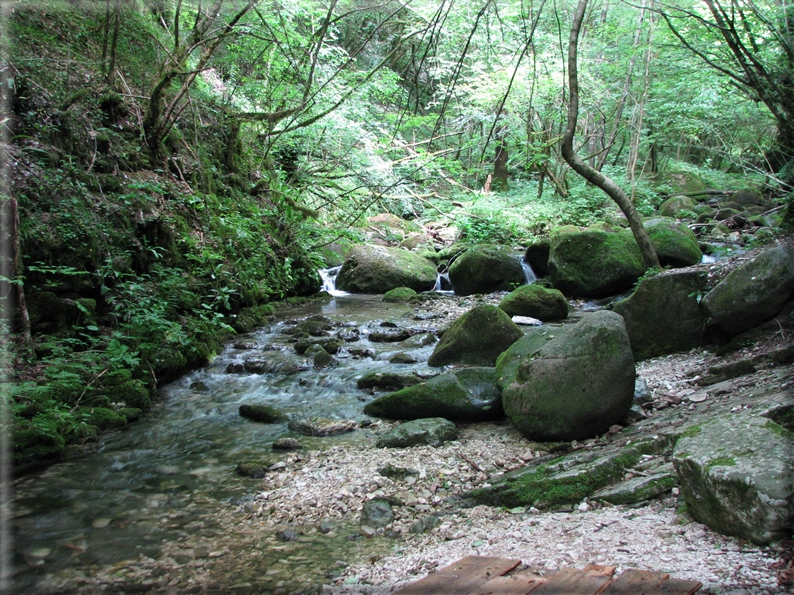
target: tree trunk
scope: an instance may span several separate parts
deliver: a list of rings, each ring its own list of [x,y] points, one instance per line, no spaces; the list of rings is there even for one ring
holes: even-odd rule
[[[587,0],[579,0],[570,33],[568,54],[569,102],[567,127],[563,136],[561,148],[562,154],[566,162],[580,175],[603,191],[615,201],[626,216],[643,258],[646,268],[659,268],[659,263],[656,252],[644,227],[640,217],[627,195],[613,180],[588,166],[576,154],[573,149],[573,139],[575,134],[578,115],[578,100],[579,96],[577,63],[578,41],[581,25],[587,5]]]

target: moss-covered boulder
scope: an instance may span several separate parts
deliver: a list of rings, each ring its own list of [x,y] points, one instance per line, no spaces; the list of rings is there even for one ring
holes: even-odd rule
[[[416,299],[418,295],[417,292],[410,288],[406,287],[398,287],[385,293],[382,299],[384,302],[393,303],[398,303],[409,302]]]
[[[503,407],[508,418],[521,433],[531,440],[547,441],[583,439],[597,436],[622,420],[630,409],[634,393],[635,368],[628,336],[621,316],[609,311],[600,311],[587,315],[575,325],[554,329],[534,328],[507,350],[497,361],[497,383],[501,387]]]
[[[449,278],[455,294],[461,296],[490,293],[498,291],[509,291],[525,282],[525,275],[520,261],[505,248],[487,245],[479,245],[468,250],[454,260],[449,269]]]
[[[376,446],[382,448],[400,448],[423,445],[439,446],[443,443],[457,438],[457,428],[453,422],[442,418],[425,418],[406,422],[381,434],[376,441]]]
[[[642,256],[630,231],[608,232],[597,230],[588,230],[581,232],[560,234],[552,237],[549,260],[549,274],[554,286],[567,296],[584,297],[606,297],[629,289],[637,280],[644,271]]]
[[[699,175],[693,172],[687,171],[666,171],[655,174],[651,179],[654,189],[659,192],[690,194],[695,194],[706,189],[707,185]]]
[[[413,419],[433,417],[441,417],[454,421],[483,421],[503,418],[500,391],[496,385],[494,368],[472,367],[458,370],[437,376],[424,383],[405,388],[373,400],[364,407],[364,413],[372,416],[393,419]]]
[[[266,404],[243,404],[239,406],[239,415],[252,421],[263,423],[279,423],[287,420],[287,416],[282,412],[276,408]]]
[[[763,252],[732,271],[704,297],[702,302],[710,314],[712,321],[727,334],[732,336],[751,329],[779,313],[783,307],[794,295],[794,248],[787,245],[780,245]]]
[[[623,316],[635,361],[639,361],[701,346],[708,342],[705,330],[706,312],[697,299],[705,292],[708,281],[705,271],[674,271],[645,278],[630,297],[615,304],[613,311]]]
[[[658,212],[660,216],[667,217],[677,217],[681,211],[693,211],[695,203],[692,199],[686,196],[674,196],[664,201],[659,207]]]
[[[26,420],[16,420],[11,434],[13,454],[12,455],[13,467],[16,472],[20,473],[46,466],[60,459],[65,448],[66,441],[56,428],[40,423],[36,423]]]
[[[569,309],[565,296],[558,290],[545,288],[539,285],[532,284],[519,287],[503,298],[499,304],[499,308],[503,310],[510,316],[528,316],[542,321],[555,320],[567,318]]]
[[[650,238],[662,266],[681,267],[691,266],[702,261],[702,253],[695,235],[687,226],[669,217],[655,217],[644,221],[644,226]]]
[[[549,274],[548,263],[550,247],[550,239],[544,238],[528,246],[525,251],[524,260],[538,276],[545,276]]]
[[[763,205],[765,201],[763,195],[758,190],[749,188],[747,189],[743,189],[736,192],[729,198],[731,202],[743,206],[741,207],[758,206]]]
[[[493,366],[498,356],[524,335],[522,331],[502,309],[492,305],[480,305],[465,313],[447,329],[428,360],[428,365],[436,367],[456,363],[478,366]]]
[[[673,461],[681,482],[681,491],[689,511],[696,520],[723,534],[741,536],[760,545],[791,536],[794,521],[794,434],[771,420],[742,412],[734,412],[711,419],[686,431],[676,444],[673,455]]]
[[[407,287],[417,291],[428,291],[434,287],[437,275],[436,266],[429,260],[411,252],[402,249],[368,245],[355,247],[342,266],[336,279],[336,289],[355,293],[382,294],[399,287]]]

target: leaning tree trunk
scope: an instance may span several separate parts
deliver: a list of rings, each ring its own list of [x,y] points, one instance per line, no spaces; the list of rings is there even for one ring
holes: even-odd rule
[[[578,41],[581,25],[587,4],[587,0],[579,0],[570,34],[568,56],[569,86],[570,99],[568,109],[567,127],[563,136],[561,148],[563,158],[574,170],[586,180],[599,188],[615,201],[626,217],[639,247],[646,268],[659,268],[659,261],[656,252],[644,227],[637,211],[627,195],[613,180],[585,164],[582,160],[574,151],[573,142],[578,116],[578,101],[579,97],[577,63]]]

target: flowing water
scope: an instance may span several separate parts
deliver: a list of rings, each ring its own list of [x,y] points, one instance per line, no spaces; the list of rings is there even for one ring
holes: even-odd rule
[[[220,510],[243,506],[257,491],[258,480],[240,477],[234,472],[238,462],[271,452],[270,443],[277,438],[292,435],[285,424],[256,424],[240,417],[237,410],[242,403],[265,403],[276,407],[293,417],[319,416],[361,421],[364,393],[356,388],[356,379],[369,370],[408,372],[429,376],[434,373],[424,363],[434,347],[413,339],[403,343],[375,343],[368,340],[369,333],[385,324],[433,330],[433,314],[411,305],[382,303],[380,296],[339,296],[327,302],[280,310],[280,322],[237,339],[207,368],[194,371],[161,389],[156,405],[126,430],[103,437],[92,452],[17,480],[13,505],[15,562],[14,593],[38,592],[48,572],[60,577],[71,571],[83,572],[143,556],[158,559],[169,544],[189,536],[212,536],[213,516]],[[339,558],[362,556],[378,547],[374,540],[355,540],[356,526],[326,537],[289,544],[295,562],[283,562],[283,552],[253,559],[252,574],[268,572],[266,583],[257,583],[263,589],[286,584],[297,574],[310,583],[328,582],[324,574]],[[319,314],[359,331],[362,339],[347,345],[369,351],[370,357],[355,357],[344,349],[336,356],[339,366],[315,371],[304,357],[297,354],[284,330],[290,326],[287,321]],[[363,431],[331,437],[298,437],[307,449],[357,441]],[[247,373],[243,365],[252,355],[265,362],[266,373]],[[398,351],[410,354],[415,364],[389,365],[388,358]]]

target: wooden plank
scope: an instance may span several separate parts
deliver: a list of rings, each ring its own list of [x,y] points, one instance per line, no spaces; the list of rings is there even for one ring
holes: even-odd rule
[[[667,573],[634,569],[627,569],[601,590],[597,595],[691,595],[697,592],[703,585],[697,581],[675,579],[671,579]]]
[[[582,570],[570,568],[563,568],[548,581],[538,586],[531,595],[593,595],[598,592],[611,581],[614,571],[614,567],[606,567],[598,566]]]
[[[540,575],[528,570],[505,576],[496,577],[488,581],[469,595],[527,595],[533,591],[537,586],[547,581],[549,577]]]
[[[433,593],[447,595],[467,595],[476,590],[486,582],[492,578],[503,575],[517,567],[522,562],[516,559],[494,558],[478,556],[468,556],[459,561],[439,570],[416,582],[396,592],[400,595],[424,595],[428,593]]]

